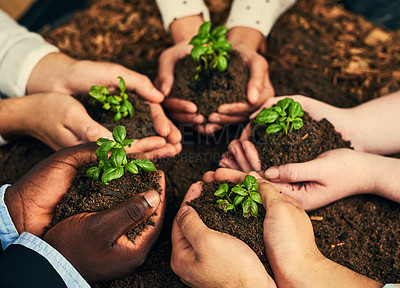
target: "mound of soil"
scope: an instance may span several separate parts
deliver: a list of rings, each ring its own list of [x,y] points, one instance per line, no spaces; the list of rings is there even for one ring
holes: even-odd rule
[[[79,168],[71,186],[61,202],[58,204],[52,221],[48,228],[52,227],[63,220],[74,215],[85,212],[98,212],[106,210],[112,207],[116,206],[137,195],[152,190],[162,193],[158,180],[159,176],[157,171],[152,172],[139,169],[139,174],[126,173],[120,178],[112,181],[107,185],[99,181],[86,176],[86,172],[89,168],[99,165],[95,162]],[[150,217],[145,221],[136,226],[126,234],[133,243],[136,237],[144,230],[146,226],[155,224]]]
[[[212,70],[207,73],[199,73],[199,78],[195,81],[196,69],[197,63],[192,59],[191,54],[179,60],[176,65],[174,74],[175,80],[169,96],[190,101],[196,104],[198,108],[197,113],[201,114],[207,119],[210,114],[217,111],[218,107],[225,103],[245,102],[247,99],[247,85],[249,77],[249,72],[241,57],[237,52],[234,51],[229,53],[228,66],[227,70],[222,72]]]
[[[115,113],[108,110],[102,109],[102,104],[95,100],[88,94],[78,95],[74,97],[82,103],[91,117],[96,121],[111,131],[118,125],[122,125],[126,128],[127,134],[127,139],[139,139],[157,135],[154,126],[149,105],[145,101],[145,100],[135,93],[127,92],[129,101],[130,101],[134,109],[133,116],[132,118],[128,117],[122,118],[118,121],[113,120]],[[119,91],[116,91],[117,95],[119,95]]]
[[[253,124],[253,128],[251,140],[254,144],[260,156],[262,171],[272,166],[277,166],[290,163],[297,163],[309,161],[316,158],[319,155],[329,150],[341,148],[351,148],[351,142],[343,140],[340,133],[336,132],[332,124],[325,119],[318,121],[313,120],[305,111],[303,118],[304,125],[301,129],[293,131],[287,134],[281,131],[277,133],[267,134],[266,129],[267,125]]]

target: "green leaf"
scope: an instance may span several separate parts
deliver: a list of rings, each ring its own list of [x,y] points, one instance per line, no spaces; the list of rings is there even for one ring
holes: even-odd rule
[[[265,108],[257,114],[255,121],[255,123],[260,124],[264,124],[271,123],[275,122],[279,115],[277,112],[270,109],[267,109]]]
[[[87,170],[86,175],[87,176],[96,180],[98,180],[102,169],[98,167],[92,167]]]
[[[228,32],[228,28],[225,26],[217,26],[211,33],[212,36],[216,38],[218,37],[225,36]]]
[[[276,133],[282,130],[283,127],[280,125],[276,124],[272,124],[268,126],[266,130],[266,133],[269,134]]]
[[[235,193],[236,194],[243,196],[246,196],[248,194],[247,191],[242,188],[238,187],[239,186],[234,186],[231,191]]]
[[[114,128],[112,134],[113,137],[116,142],[121,143],[125,140],[126,136],[126,130],[124,126],[119,125]]]
[[[245,196],[238,195],[234,198],[233,205],[235,206],[241,203],[245,197]]]
[[[122,143],[123,146],[126,147],[131,147],[131,145],[134,141],[134,139],[125,139]]]
[[[122,116],[121,112],[117,112],[114,117],[113,120],[115,121],[119,121],[122,117]]]
[[[274,106],[270,108],[275,111],[280,115],[278,116],[285,117],[287,114],[285,110],[284,110],[279,106]]]
[[[106,170],[104,172],[101,178],[102,182],[107,185],[110,181],[120,178],[124,173],[124,171],[123,167],[116,168],[114,167]]]
[[[100,146],[105,144],[103,143],[109,142],[113,142],[115,141],[105,138],[100,138],[95,142]]]
[[[105,95],[109,95],[109,91],[107,87],[103,86],[101,86],[101,88],[100,92],[104,94]]]
[[[290,104],[294,102],[295,101],[291,98],[285,98],[281,100],[279,100],[276,104],[276,106],[278,106],[282,108],[284,110],[286,110],[290,105]]]
[[[91,86],[90,90],[93,91],[98,91],[103,87],[101,86],[94,85],[92,86]]]
[[[92,97],[100,102],[104,102],[106,100],[106,96],[101,93],[101,92],[96,91],[93,91],[89,92],[89,95],[92,96]]]
[[[108,141],[110,142],[105,142],[97,149],[95,153],[98,157],[100,160],[107,161],[108,157],[108,155],[109,151],[113,148],[116,143],[113,141]]]
[[[137,166],[133,161],[131,162],[126,164],[125,166],[126,170],[133,174],[138,174],[139,171]]]
[[[121,148],[122,149],[117,149],[113,150],[111,155],[109,159],[112,166],[116,167],[120,167],[126,158],[126,153],[125,149]]]
[[[218,62],[217,67],[218,71],[222,72],[226,70],[227,68],[228,63],[226,57],[224,56],[219,55],[218,58]]]
[[[258,189],[258,185],[257,181],[255,177],[250,175],[248,175],[245,177],[244,184],[248,191],[257,191]]]
[[[299,102],[295,102],[291,104],[289,108],[289,113],[290,117],[295,118],[299,116],[302,110],[301,104]]]
[[[245,217],[248,216],[251,204],[251,200],[250,198],[246,198],[243,202],[242,204],[243,214]]]
[[[140,168],[147,171],[155,171],[156,169],[154,163],[147,159],[135,159],[133,162]]]
[[[260,204],[262,204],[262,200],[260,194],[257,192],[250,192],[250,198],[254,201]]]
[[[235,210],[233,209],[235,208],[233,204],[228,204],[224,210],[224,212],[227,212],[231,210]]]
[[[102,107],[104,108],[102,109],[109,110],[111,107],[110,103],[104,103]]]
[[[293,124],[292,124],[295,130],[297,130],[303,127],[303,119],[299,118],[297,118],[293,120]]]
[[[219,186],[218,190],[213,194],[216,196],[222,197],[228,193],[229,187],[227,183],[224,183],[220,185]]]
[[[215,43],[214,48],[215,49],[219,51],[230,51],[232,49],[232,45],[224,38],[221,38]]]
[[[131,103],[127,100],[125,102],[124,100],[123,106],[126,107],[130,117],[131,118],[133,117],[133,113],[134,109]]]
[[[120,87],[121,93],[124,93],[126,91],[126,87],[124,79],[120,76],[118,77],[120,80],[120,85],[119,83]]]
[[[191,51],[191,55],[194,61],[198,62],[200,61],[200,57],[207,51],[207,48],[205,47],[199,46],[195,46]]]
[[[257,204],[253,201],[249,202],[251,203],[251,211],[254,216],[257,217],[258,213],[258,208]]]
[[[110,103],[112,105],[120,105],[120,103],[117,99],[116,100],[114,96],[109,96],[106,98],[106,102]]]
[[[210,34],[211,26],[211,22],[207,21],[208,22],[204,22],[200,27],[198,33],[198,38],[202,39],[204,38],[208,38],[206,37]]]

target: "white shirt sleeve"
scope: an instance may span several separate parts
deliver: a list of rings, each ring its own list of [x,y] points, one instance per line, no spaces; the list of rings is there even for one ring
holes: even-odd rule
[[[37,63],[45,56],[50,53],[59,51],[58,48],[48,43],[37,33],[29,32],[26,28],[19,25],[3,11],[0,9],[0,92],[9,97],[23,96],[26,92],[26,86],[30,75]]]
[[[297,0],[234,0],[226,24],[229,29],[240,26],[243,27],[253,28],[261,32],[264,36],[268,36],[273,26],[281,14],[291,7]]]
[[[179,18],[196,15],[202,15],[204,21],[210,21],[210,16],[208,8],[202,0],[156,0],[159,10],[161,14],[164,26],[166,31],[169,32],[169,28],[171,23],[175,20]]]

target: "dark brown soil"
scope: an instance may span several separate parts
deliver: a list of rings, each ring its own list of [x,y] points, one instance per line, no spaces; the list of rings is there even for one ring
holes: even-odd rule
[[[378,28],[361,17],[343,10],[336,1],[324,0],[298,0],[296,5],[278,21],[261,49],[269,64],[269,74],[277,95],[302,94],[339,107],[350,107],[400,89],[400,31],[382,31],[389,39],[373,44],[368,41],[371,31]],[[77,13],[63,25],[52,31],[44,32],[45,38],[70,55],[79,59],[103,60],[116,62],[154,79],[157,71],[157,60],[162,51],[171,46],[171,40],[164,30],[155,1],[129,0],[95,0],[86,10]],[[341,200],[309,214],[320,217],[312,221],[319,250],[331,259],[357,272],[382,282],[400,283],[399,251],[400,235],[400,205],[374,196],[357,196]],[[216,159],[224,152],[232,137],[238,138],[237,130],[231,130],[227,140],[206,142],[196,135],[184,136],[182,154],[174,158],[160,161],[160,169],[166,172],[166,185],[167,209],[165,213],[164,225],[159,240],[143,266],[130,276],[110,283],[102,283],[100,287],[186,287],[171,270],[169,265],[171,248],[170,231],[173,219],[190,184],[201,179],[203,173],[217,168],[217,162],[210,160],[210,156]],[[0,148],[0,184],[13,183],[26,174],[31,167],[50,154],[51,150],[41,143],[31,138],[25,138]],[[231,0],[205,0],[211,11],[212,21],[215,25],[223,24],[229,11]],[[199,153],[201,157],[193,157]]]
[[[196,104],[198,108],[197,113],[201,114],[207,119],[210,114],[217,111],[218,107],[225,103],[245,102],[247,99],[246,93],[249,76],[248,68],[243,62],[240,55],[236,52],[231,52],[228,61],[228,67],[226,71],[222,72],[212,70],[208,73],[199,73],[198,81],[194,79],[197,72],[196,69],[197,63],[193,61],[190,54],[177,62],[174,75],[175,78],[173,87],[169,96],[190,101]]]
[[[236,183],[228,182],[221,182],[216,181],[203,184],[202,193],[200,197],[189,202],[188,205],[192,206],[198,213],[203,222],[210,228],[236,237],[246,243],[257,255],[265,266],[268,262],[266,257],[263,239],[263,222],[266,212],[263,206],[259,204],[259,213],[257,217],[253,217],[245,218],[239,210],[234,213],[226,213],[216,205],[216,200],[220,199],[214,195],[214,193],[222,183],[227,183],[230,189],[235,186]]]
[[[102,104],[94,100],[90,95],[86,94],[75,96],[85,107],[89,115],[96,121],[111,131],[118,125],[123,125],[127,131],[127,139],[139,139],[157,135],[154,129],[154,127],[149,106],[142,97],[132,92],[127,92],[129,100],[134,108],[133,118],[128,117],[122,118],[116,122],[113,119],[115,113],[104,109],[102,109]],[[116,91],[117,95],[119,95],[119,91]]]
[[[343,140],[340,133],[336,132],[332,124],[325,119],[318,121],[313,120],[305,111],[303,118],[304,126],[298,130],[294,130],[286,135],[283,131],[267,135],[266,130],[267,125],[254,124],[252,134],[251,141],[254,143],[260,157],[262,169],[263,171],[272,166],[277,166],[290,163],[297,163],[309,161],[316,158],[321,154],[329,150],[341,148],[351,148],[351,142]]]
[[[158,182],[158,172],[145,171],[140,169],[138,174],[125,173],[121,178],[111,181],[107,186],[100,181],[95,180],[86,176],[86,172],[89,168],[97,165],[99,163],[93,163],[79,168],[71,186],[67,193],[57,207],[55,213],[53,220],[49,227],[50,228],[68,217],[85,212],[99,212],[118,205],[139,194],[152,190],[162,193],[161,188]],[[156,223],[150,218],[135,227],[127,233],[128,238],[133,242],[136,237],[144,230],[147,225],[153,225]]]

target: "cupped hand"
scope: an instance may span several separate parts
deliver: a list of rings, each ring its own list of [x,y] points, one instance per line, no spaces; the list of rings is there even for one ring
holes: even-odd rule
[[[319,121],[325,118],[333,125],[336,131],[342,134],[342,138],[347,141],[351,141],[352,147],[356,150],[362,151],[363,144],[360,143],[358,135],[348,126],[350,119],[349,111],[345,109],[335,107],[314,99],[299,95],[292,96],[283,96],[271,98],[266,101],[259,110],[249,117],[252,119],[258,114],[261,109],[270,107],[277,102],[287,97],[289,97],[298,102],[302,105],[303,110],[307,112],[314,120]],[[245,172],[256,171],[261,171],[261,164],[258,153],[253,143],[249,141],[252,131],[249,123],[244,130],[239,140],[235,140],[230,143],[228,147],[229,153],[224,156],[220,163],[220,166],[235,169],[239,169]]]
[[[54,212],[56,206],[68,190],[80,166],[95,161],[97,157],[94,153],[98,146],[93,143],[62,149],[43,160],[33,168],[22,178],[6,190],[5,197],[5,202],[11,217],[18,233],[28,232],[38,236],[42,235],[46,226],[51,222]]]
[[[230,235],[210,229],[204,224],[195,210],[185,203],[200,196],[202,188],[202,182],[197,182],[190,187],[184,199],[180,209],[174,221],[172,231],[172,247],[171,266],[174,272],[180,276],[182,281],[187,285],[194,287],[276,287],[272,279],[267,273],[264,267],[256,255],[244,242]]]
[[[76,60],[62,53],[51,53],[43,58],[35,67],[31,74],[27,84],[27,93],[32,94],[48,92],[57,92],[69,94],[76,94],[89,93],[91,85],[98,85],[105,86],[112,90],[119,88],[119,76],[123,77],[125,81],[127,90],[134,91],[146,100],[157,103],[161,103],[164,99],[163,94],[155,88],[148,77],[139,73],[133,71],[119,64],[105,62],[82,60]]]
[[[335,201],[352,195],[375,192],[377,179],[374,170],[375,168],[380,166],[382,156],[375,155],[348,149],[334,149],[326,152],[320,155],[315,159],[307,162],[299,163],[295,163],[271,167],[265,171],[265,178],[271,181],[281,191],[299,202],[305,210],[313,210],[331,203]]]
[[[155,191],[149,191],[142,195],[137,196],[120,205],[99,213],[83,213],[67,218],[53,227],[42,238],[62,254],[78,271],[87,281],[91,283],[115,279],[127,275],[143,264],[161,229],[165,206],[165,187],[164,176],[161,171],[160,184],[162,188],[161,196]],[[149,224],[142,233],[132,243],[125,234],[151,216],[155,223],[154,227]]]

